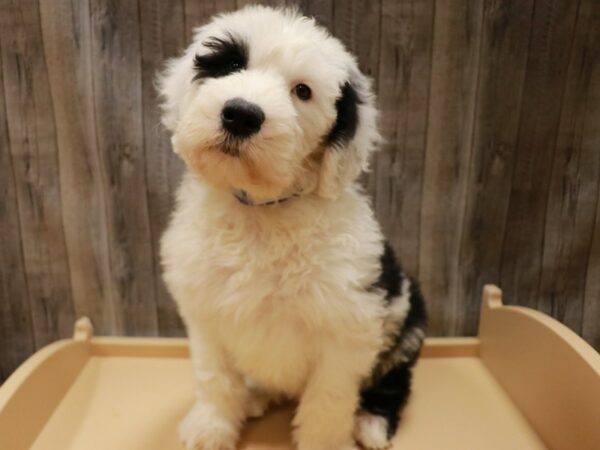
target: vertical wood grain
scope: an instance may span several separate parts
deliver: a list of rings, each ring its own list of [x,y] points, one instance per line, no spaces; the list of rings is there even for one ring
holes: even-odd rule
[[[462,313],[459,309],[462,303],[457,296],[460,276],[458,268],[465,202],[468,185],[469,166],[472,150],[472,140],[476,109],[476,91],[478,80],[483,5],[478,1],[465,2],[437,1],[435,13],[427,139],[421,212],[421,230],[419,264],[419,274],[430,311],[430,329],[432,334],[456,334],[457,318]]]
[[[174,201],[174,193],[179,181],[183,167],[181,160],[172,151],[168,134],[160,122],[160,111],[157,107],[158,100],[154,82],[157,74],[164,66],[166,60],[179,54],[186,44],[184,0],[168,2],[153,0],[144,2],[144,7],[140,8],[142,71],[142,96],[145,160],[148,204],[151,232],[154,267],[153,275],[156,294],[158,327],[159,334],[181,334],[183,328],[174,302],[170,297],[162,280],[159,253],[159,243],[160,237],[166,226]]]
[[[38,3],[33,0],[2,0],[0,19],[0,39],[6,112],[10,150],[15,183],[25,271],[27,277],[28,295],[22,295],[22,301],[29,299],[34,340],[37,348],[71,333],[74,318],[68,260],[65,242],[59,181],[58,149],[56,140],[55,123],[47,70],[43,52]]]
[[[236,7],[239,8],[250,5],[254,5],[258,3],[264,5],[276,7],[293,5],[297,4],[295,0],[263,0],[258,2],[251,0],[235,0]],[[215,6],[220,6],[219,4]]]
[[[210,0],[204,1],[188,0],[184,0],[184,25],[186,32],[186,45],[190,42],[193,36],[193,30],[197,27],[206,24],[216,14],[236,10],[236,0]],[[238,7],[244,6],[240,2],[237,6]],[[251,5],[257,2],[249,2]]]
[[[372,162],[372,172],[363,178],[383,229],[409,272],[418,275],[429,303],[432,335],[475,334],[482,284],[499,282],[507,302],[535,307],[558,318],[600,349],[600,2],[593,0],[372,0],[267,0],[264,4],[298,7],[332,31],[357,56],[362,70],[373,78],[381,112],[380,123],[387,142]],[[191,39],[193,30],[216,14],[256,2],[245,0],[80,0],[0,0],[0,369],[0,381],[37,347],[70,334],[75,316],[89,314],[100,334],[181,335],[184,330],[161,280],[157,243],[166,223],[182,168],[161,125],[153,81],[164,60],[181,52]]]
[[[538,308],[554,316],[580,334],[583,320],[586,275],[596,218],[596,206],[599,193],[597,181],[600,177],[600,16],[600,5],[596,2],[585,0],[579,6],[563,97],[560,121],[550,182],[546,211],[541,275]]]
[[[499,282],[503,240],[519,126],[521,101],[526,94],[523,88],[532,22],[534,0],[486,0],[484,7],[484,12],[475,122],[464,217],[464,225],[460,242],[458,293],[455,297],[459,303],[456,315],[456,331],[461,334],[474,335],[477,331],[481,294],[484,284]]]
[[[12,161],[10,152],[4,91],[3,71],[0,69],[0,381],[8,377],[13,368],[22,362],[24,358],[35,350],[35,344],[31,316],[30,302],[22,251],[22,239],[19,221],[15,180]]]
[[[596,207],[596,215],[594,233],[587,267],[585,291],[583,310],[583,318],[581,336],[600,352],[600,195]],[[596,143],[597,147],[600,143]]]
[[[586,61],[586,66],[588,70],[589,88],[585,96],[585,106],[586,110],[582,128],[581,147],[583,153],[597,158],[600,153],[600,10],[600,3],[592,0],[586,0],[580,9],[579,28],[584,32],[578,32],[578,38],[576,42],[577,53],[581,59]],[[596,185],[595,223],[593,227],[593,235],[587,260],[587,268],[583,268],[586,272],[586,280],[584,290],[584,299],[582,307],[582,336],[596,348],[600,350],[600,175],[593,179],[587,178],[582,180],[588,187],[583,188],[589,191],[589,186]],[[574,63],[573,70],[578,66]]]
[[[333,24],[332,33],[343,42],[346,46],[357,58],[362,72],[377,82],[379,66],[378,62],[380,43],[381,0],[364,1],[360,0],[334,0],[333,11]]]
[[[92,0],[91,12],[93,77],[96,139],[101,156],[102,174],[106,188],[106,212],[108,220],[108,237],[111,277],[116,287],[116,332],[125,334],[156,335],[158,330],[154,266],[148,205],[142,113],[143,109],[142,100],[141,49],[138,1],[114,2],[107,0]]]
[[[369,192],[373,197],[376,214],[384,232],[398,253],[404,267],[412,276],[418,276],[420,227],[420,218],[429,93],[433,31],[434,0],[411,0],[407,1],[383,0],[381,18],[378,88],[379,93],[380,125],[386,143],[373,159],[371,172],[366,179]]]
[[[565,82],[576,16],[579,2],[570,0],[537,0],[534,8],[533,25],[525,76],[524,93],[521,109],[515,161],[503,246],[500,279],[507,301],[535,308],[540,300],[539,293],[548,192],[564,94]]]
[[[333,28],[334,6],[334,0],[301,0],[298,5],[303,14],[314,17],[319,24],[331,31]]]
[[[41,0],[40,10],[45,54],[56,121],[55,127],[59,152],[62,211],[68,255],[75,313],[77,317],[85,315],[90,317],[97,332],[102,334],[115,333],[115,286],[110,276],[106,208],[107,186],[103,183],[101,161],[95,137],[91,50],[90,12],[88,1]]]

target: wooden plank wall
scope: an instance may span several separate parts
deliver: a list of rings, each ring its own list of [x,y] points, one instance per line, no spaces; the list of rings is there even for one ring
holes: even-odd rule
[[[420,278],[429,303],[432,335],[475,334],[482,285],[493,281],[504,289],[506,302],[537,308],[558,318],[600,350],[600,1],[590,0],[302,0],[298,5],[339,36],[359,58],[364,71],[374,79],[381,110],[381,123],[387,142],[364,179],[383,227],[408,270]],[[169,140],[159,123],[153,79],[164,60],[180,52],[196,27],[214,14],[247,4],[246,0],[77,0],[0,0],[0,381],[37,348],[70,334],[75,317],[90,315],[99,334],[182,335],[181,323],[160,279],[157,248],[183,166],[169,149]]]

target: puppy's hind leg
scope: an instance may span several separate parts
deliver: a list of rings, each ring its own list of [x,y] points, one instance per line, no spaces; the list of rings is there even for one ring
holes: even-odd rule
[[[418,284],[411,280],[406,282],[408,288],[403,295],[408,297],[409,309],[401,328],[394,339],[395,343],[384,353],[380,355],[378,364],[374,370],[372,384],[361,391],[361,408],[356,417],[354,433],[355,439],[367,450],[381,450],[389,447],[393,436],[396,431],[402,410],[407,402],[411,390],[412,370],[420,352],[425,335],[425,329],[427,320],[424,302]],[[402,296],[391,300],[392,308],[395,301],[402,301]]]
[[[405,364],[394,368],[375,384],[361,393],[361,408],[357,414],[355,420],[354,437],[366,450],[382,450],[390,447],[392,438],[398,426],[400,413],[410,394],[411,376],[411,368]]]

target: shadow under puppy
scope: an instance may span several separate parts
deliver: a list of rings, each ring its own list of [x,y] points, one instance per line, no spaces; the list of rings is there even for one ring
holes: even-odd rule
[[[294,421],[294,438],[300,450],[356,450],[356,442],[369,449],[387,448],[410,390],[411,370],[424,339],[425,309],[417,285],[401,270],[374,217],[369,202],[355,181],[368,164],[368,157],[380,142],[370,81],[359,71],[356,61],[336,38],[296,11],[254,6],[219,16],[195,32],[194,41],[181,57],[171,60],[159,80],[164,124],[172,134],[173,150],[182,157],[188,168],[178,192],[176,208],[161,243],[164,278],[188,330],[198,400],[180,425],[179,434],[189,449],[234,450],[244,419],[261,415],[273,399],[298,398],[299,402]]]

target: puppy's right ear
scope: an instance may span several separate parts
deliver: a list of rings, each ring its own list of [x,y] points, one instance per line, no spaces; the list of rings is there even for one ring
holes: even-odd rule
[[[181,113],[185,108],[190,100],[190,90],[193,89],[193,80],[194,76],[193,61],[194,53],[188,49],[182,56],[168,60],[165,68],[158,76],[156,82],[156,87],[161,101],[160,105],[162,112],[161,120],[163,124],[170,132],[174,132],[178,124],[181,117]]]

